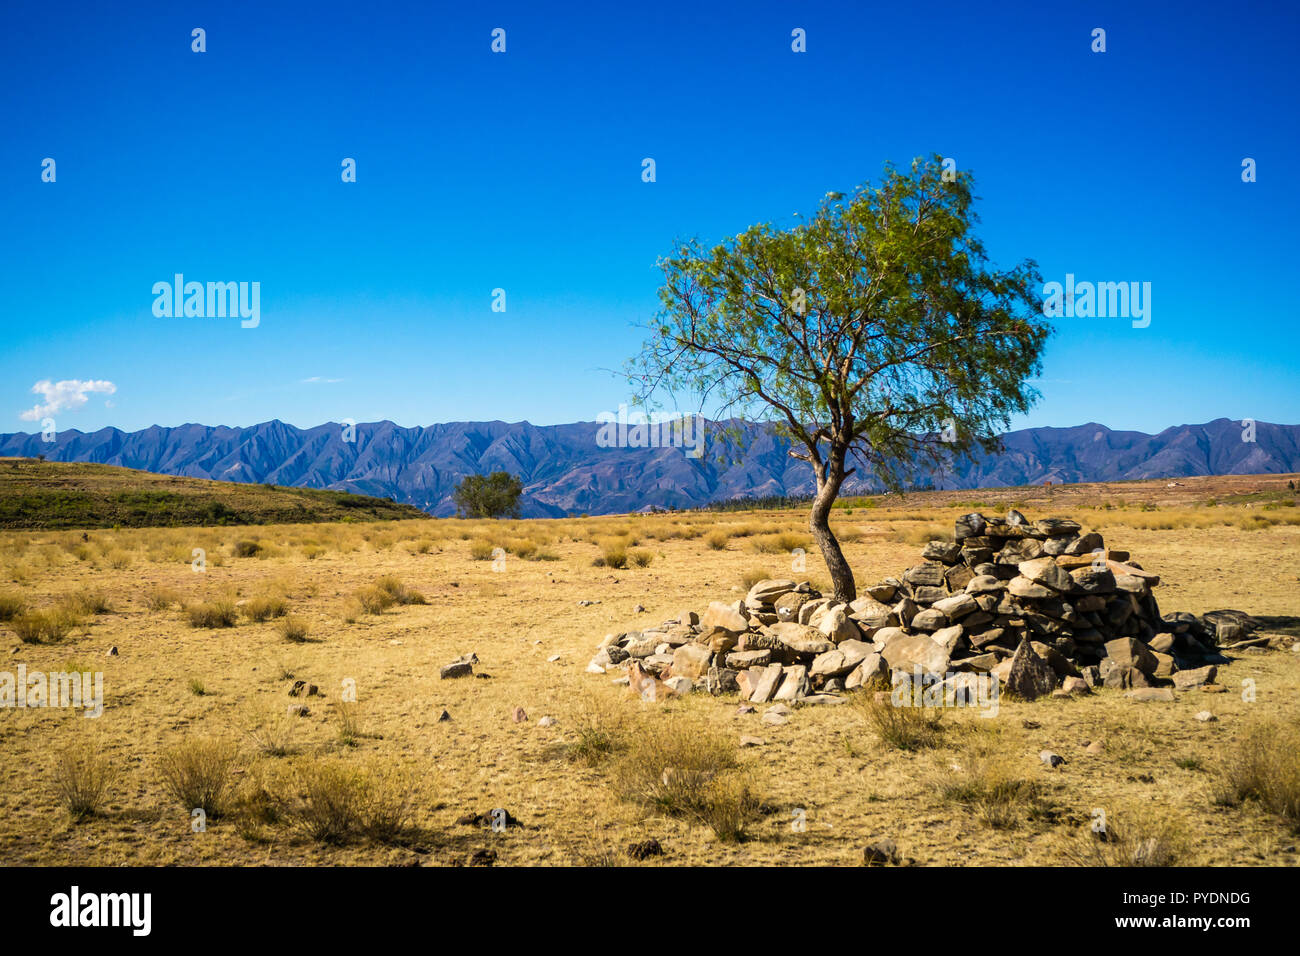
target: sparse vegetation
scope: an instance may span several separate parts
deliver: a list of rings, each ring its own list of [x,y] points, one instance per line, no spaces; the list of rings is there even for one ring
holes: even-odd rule
[[[158,769],[165,787],[174,802],[190,812],[200,808],[208,818],[217,818],[224,812],[233,793],[235,784],[233,772],[238,750],[231,744],[221,740],[205,738],[190,738],[163,751],[158,758]]]
[[[1236,806],[1248,801],[1255,802],[1265,811],[1279,818],[1295,831],[1300,832],[1300,733],[1294,724],[1260,721],[1250,725],[1230,746],[1218,771],[1219,783],[1215,798],[1221,805]]]
[[[186,615],[191,626],[195,628],[207,628],[212,629],[233,627],[237,624],[238,612],[235,602],[227,599],[192,604],[186,607]]]
[[[118,776],[117,768],[112,759],[102,752],[96,742],[81,740],[69,744],[59,751],[56,759],[55,786],[59,800],[74,821],[79,822],[99,812],[109,790]]]
[[[936,747],[942,741],[942,709],[894,705],[888,694],[882,694],[879,700],[876,693],[869,692],[855,697],[855,704],[871,729],[883,744],[894,749],[904,751],[916,751]]]

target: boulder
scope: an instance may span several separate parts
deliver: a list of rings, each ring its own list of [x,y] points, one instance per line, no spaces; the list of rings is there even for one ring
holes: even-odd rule
[[[673,677],[687,677],[693,681],[698,680],[704,676],[708,669],[713,653],[709,648],[700,644],[687,644],[679,647],[674,651],[672,659],[671,669]]]
[[[1068,572],[1061,568],[1051,556],[1022,561],[1017,567],[1020,576],[1058,592],[1069,592],[1074,584]]]
[[[901,670],[910,673],[918,671],[928,674],[945,674],[949,669],[949,655],[940,645],[926,634],[902,636],[890,641],[881,653],[890,670]]]
[[[752,586],[746,597],[745,602],[746,607],[756,610],[774,604],[778,598],[795,589],[796,585],[795,581],[774,579],[765,579],[757,582]]]
[[[1004,690],[1024,700],[1032,700],[1052,693],[1056,686],[1056,675],[1050,665],[1035,652],[1029,640],[1026,638],[1021,640],[1014,654],[1007,664]]]
[[[1144,644],[1132,637],[1121,637],[1105,643],[1106,656],[1118,667],[1133,667],[1148,676],[1153,675],[1158,665],[1158,660]]]
[[[749,629],[749,621],[737,608],[717,601],[711,603],[699,621],[702,628],[719,627],[739,634]]]

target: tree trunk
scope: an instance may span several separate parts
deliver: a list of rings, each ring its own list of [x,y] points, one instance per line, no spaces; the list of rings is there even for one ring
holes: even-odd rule
[[[831,577],[835,601],[847,603],[857,598],[854,575],[829,525],[830,513],[844,479],[843,467],[831,462],[817,472],[817,493],[812,506],[810,520],[810,530],[823,556]]]

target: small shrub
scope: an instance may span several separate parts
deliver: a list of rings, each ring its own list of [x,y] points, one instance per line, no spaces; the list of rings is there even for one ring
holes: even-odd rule
[[[262,622],[274,618],[281,618],[287,613],[288,607],[287,601],[283,597],[275,596],[265,596],[248,599],[244,604],[242,609],[244,614],[251,622]]]
[[[941,709],[909,706],[895,706],[888,694],[883,694],[879,700],[875,692],[868,692],[855,697],[855,703],[870,727],[884,744],[895,749],[905,751],[915,751],[934,747],[940,743],[942,732],[941,722],[942,713]]]
[[[72,744],[59,752],[56,765],[55,785],[58,798],[74,821],[79,821],[97,813],[117,776],[116,768],[98,747],[87,741]]]
[[[375,584],[376,587],[390,595],[394,603],[401,605],[422,605],[427,603],[425,597],[419,592],[410,588],[395,576],[389,575],[380,578]]]
[[[470,556],[472,560],[491,560],[494,555],[495,547],[491,542],[484,539],[476,539],[470,542]]]
[[[296,616],[287,616],[282,618],[277,626],[277,630],[281,638],[287,641],[295,643],[303,643],[308,639],[309,627],[305,620]]]
[[[323,843],[342,845],[362,836],[381,842],[391,842],[408,826],[412,813],[411,803],[414,787],[398,774],[349,766],[339,761],[302,761],[294,768],[299,801],[290,813],[290,820],[311,838]]]
[[[22,643],[32,644],[51,643],[64,639],[77,622],[69,612],[61,608],[56,608],[44,611],[33,611],[22,613],[11,620],[10,625]]]
[[[145,592],[145,603],[150,611],[162,611],[169,610],[172,605],[183,603],[180,594],[173,589],[162,587],[152,587]]]
[[[191,605],[186,608],[186,613],[191,627],[212,629],[232,627],[236,624],[238,615],[236,606],[233,601],[223,599]]]
[[[1137,812],[1132,811],[1108,814],[1104,821],[1094,820],[1083,834],[1066,844],[1064,854],[1067,861],[1075,865],[1091,867],[1168,867],[1176,864],[1186,853],[1187,841],[1182,827],[1167,814],[1154,807],[1148,806]]]
[[[638,727],[628,740],[628,747],[613,769],[610,783],[619,798],[668,815],[695,819],[713,829],[720,840],[731,841],[743,838],[746,825],[757,813],[761,803],[748,776],[739,765],[734,743],[702,726],[682,718],[657,714],[654,720]]]
[[[25,601],[21,598],[15,595],[0,595],[0,622],[7,622],[24,613],[26,606]]]
[[[718,551],[725,550],[731,540],[731,536],[725,532],[720,530],[715,530],[707,534],[704,538],[705,543],[710,549]]]
[[[626,569],[628,560],[627,547],[621,543],[605,544],[602,555],[593,562],[594,566],[605,567],[616,569]]]
[[[252,540],[240,540],[235,543],[234,548],[234,553],[236,557],[245,558],[253,557],[262,552],[263,547],[259,542]]]
[[[1020,774],[1009,759],[997,749],[984,753],[968,753],[957,759],[960,769],[948,768],[939,779],[938,789],[943,798],[973,809],[984,824],[994,829],[1015,829],[1025,820],[1037,815],[1041,789],[1037,782]]]
[[[747,590],[751,588],[757,583],[762,580],[771,579],[773,576],[769,570],[752,568],[742,573],[741,579],[743,587]]]
[[[207,692],[206,687],[203,681],[197,678],[191,678],[188,683],[189,691],[195,696],[206,696]]]
[[[648,567],[652,563],[654,556],[652,552],[642,549],[639,549],[629,552],[628,557],[629,562],[634,566],[640,568]]]
[[[362,734],[360,715],[358,706],[355,702],[340,701],[334,711],[335,723],[338,741],[344,746],[356,747]]]
[[[106,594],[98,590],[86,590],[65,596],[58,603],[74,615],[99,615],[111,612],[111,604]]]
[[[251,718],[244,727],[243,733],[258,753],[272,757],[283,757],[293,753],[292,739],[300,719],[289,715],[285,712],[277,709]]]
[[[566,747],[566,753],[570,760],[593,767],[627,748],[629,733],[629,718],[628,711],[592,694],[580,699],[562,723],[576,735],[576,739]]]
[[[160,755],[158,764],[165,788],[174,801],[187,810],[201,809],[208,817],[217,818],[225,811],[234,788],[233,768],[238,754],[236,748],[230,743],[213,739],[193,738],[166,750]]]
[[[371,586],[358,589],[353,596],[364,614],[379,615],[393,606],[396,602],[392,594],[382,588]]]
[[[1233,746],[1217,771],[1218,783],[1215,795],[1216,802],[1225,806],[1235,806],[1247,801],[1254,801],[1264,810],[1279,817],[1294,830],[1300,831],[1300,732],[1294,726],[1275,722],[1259,722],[1250,725]]]

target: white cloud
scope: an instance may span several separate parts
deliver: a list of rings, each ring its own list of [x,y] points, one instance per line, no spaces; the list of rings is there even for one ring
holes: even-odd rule
[[[111,381],[101,380],[80,380],[72,379],[54,383],[48,380],[39,381],[32,386],[31,392],[44,397],[44,402],[20,413],[20,419],[26,421],[37,421],[62,411],[80,408],[88,401],[88,393],[114,394],[118,388]]]
[[[313,376],[308,378],[301,380],[301,384],[329,384],[338,383],[344,380],[337,378],[327,378],[319,376]]]

